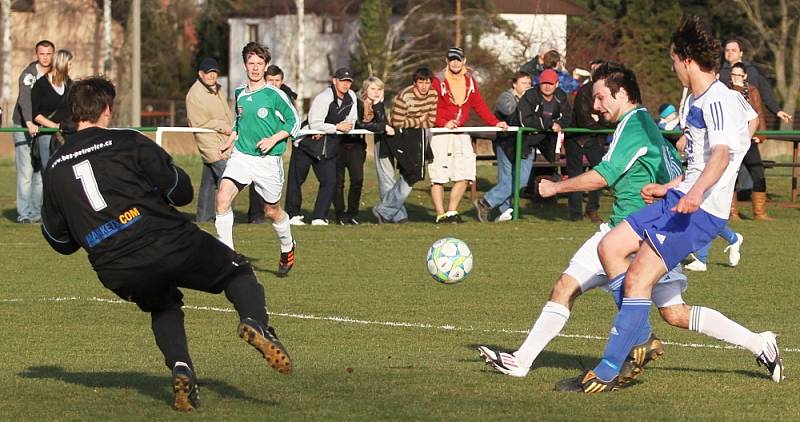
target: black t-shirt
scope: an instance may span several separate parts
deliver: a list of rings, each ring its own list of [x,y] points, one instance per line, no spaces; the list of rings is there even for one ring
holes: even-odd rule
[[[198,229],[172,205],[184,205],[191,202],[193,192],[190,179],[185,172],[173,164],[172,159],[162,148],[137,131],[90,127],[68,136],[64,145],[51,157],[43,174],[42,232],[54,250],[68,255],[83,246],[95,270],[120,268],[120,259],[132,251],[145,247],[158,237],[173,236],[177,239],[188,232]],[[153,251],[157,255],[165,251]]]
[[[41,114],[41,115],[56,123],[68,122],[70,118],[67,102],[67,95],[72,83],[70,80],[65,81],[63,94],[59,94],[52,85],[48,77],[44,76],[37,80],[31,90],[32,112],[32,119]]]

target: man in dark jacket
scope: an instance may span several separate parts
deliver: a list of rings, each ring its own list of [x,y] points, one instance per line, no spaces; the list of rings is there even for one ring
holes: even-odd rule
[[[563,137],[562,127],[569,127],[572,117],[572,109],[567,99],[567,94],[558,87],[558,74],[552,69],[546,69],[540,74],[539,83],[534,89],[528,89],[519,101],[518,110],[521,126],[539,129],[543,132],[525,135],[524,139],[526,143],[538,149],[549,162],[556,163],[556,149],[559,137]],[[531,172],[531,178],[527,185],[527,192],[535,192],[537,172],[535,170]]]
[[[783,111],[774,96],[772,88],[767,80],[753,63],[743,61],[743,49],[742,42],[737,39],[726,40],[724,53],[725,57],[725,61],[722,65],[719,74],[719,80],[731,87],[731,69],[734,64],[741,62],[745,65],[748,78],[748,82],[756,86],[761,94],[761,98],[766,107],[779,118],[786,122],[790,121],[792,118],[789,114]]]
[[[569,178],[576,177],[584,172],[583,156],[585,156],[591,169],[602,160],[605,135],[591,134],[567,136],[565,143],[566,157],[566,168]],[[593,108],[594,100],[592,94],[593,84],[591,80],[587,80],[579,89],[574,102],[572,126],[577,128],[596,129],[603,129],[614,127],[613,123],[606,122]],[[589,219],[594,223],[601,223],[602,219],[598,216],[600,190],[588,192],[588,201],[585,214],[583,212],[582,200],[583,192],[573,192],[568,195],[569,218],[574,221],[581,220],[585,217]],[[593,60],[590,65],[592,73],[601,64],[602,60]]]
[[[357,97],[350,88],[353,80],[352,72],[347,68],[339,68],[334,74],[331,85],[314,98],[309,111],[306,129],[324,132],[323,135],[304,136],[294,143],[290,160],[286,197],[286,210],[290,216],[290,225],[306,225],[301,214],[302,196],[301,187],[308,175],[309,170],[312,166],[319,183],[319,188],[311,221],[311,225],[328,225],[327,214],[334,198],[336,178],[336,160],[342,133],[352,131],[357,119]]]

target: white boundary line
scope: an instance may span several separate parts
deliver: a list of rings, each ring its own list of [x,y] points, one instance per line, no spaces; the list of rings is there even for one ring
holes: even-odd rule
[[[365,320],[336,316],[322,316],[306,314],[270,312],[271,317],[275,316],[288,318],[331,322],[349,324],[372,325],[390,327],[428,329],[447,331],[516,334],[527,334],[528,330],[494,329],[482,329],[471,327],[460,327],[452,325],[441,325],[422,323]],[[16,298],[0,299],[0,303],[41,302],[61,302],[76,301],[112,304],[124,304],[133,305],[133,303],[118,299],[113,299],[94,297],[87,298],[72,296],[68,297],[57,297],[38,299],[26,299]],[[740,350],[745,350],[738,346],[718,344],[686,343],[663,341],[664,344],[680,347],[693,348],[729,350],[735,349]],[[221,307],[185,305],[184,309],[225,313],[235,313],[234,309]],[[559,334],[558,337],[576,339],[583,339],[605,341],[607,337],[602,336],[579,334]],[[781,348],[781,352],[789,352],[793,353],[800,352],[800,348]]]

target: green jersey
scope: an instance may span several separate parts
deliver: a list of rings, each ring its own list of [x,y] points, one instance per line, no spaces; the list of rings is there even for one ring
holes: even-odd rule
[[[280,90],[268,84],[252,92],[247,91],[246,86],[241,86],[235,90],[236,106],[236,118],[233,129],[236,133],[235,148],[241,152],[249,155],[258,156],[265,155],[256,145],[263,139],[271,136],[283,130],[293,137],[297,135],[300,127],[298,115],[287,96]],[[287,142],[291,138],[286,138],[278,143],[266,153],[266,155],[279,156],[285,152]]]
[[[608,151],[599,164],[593,168],[606,180],[615,197],[609,224],[615,226],[630,214],[646,206],[640,194],[641,188],[650,183],[665,184],[682,173],[681,161],[677,151],[661,134],[653,119],[643,106],[627,112],[620,120],[615,131]]]

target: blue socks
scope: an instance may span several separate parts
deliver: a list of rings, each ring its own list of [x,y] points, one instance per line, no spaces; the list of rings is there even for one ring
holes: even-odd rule
[[[722,238],[730,245],[734,244],[737,240],[737,234],[726,225],[718,235],[718,236]],[[702,248],[695,252],[697,259],[704,263],[707,263],[710,249],[713,242],[714,241],[710,242]]]
[[[594,369],[596,376],[603,381],[609,381],[618,375],[621,367],[633,347],[647,340],[651,333],[651,327],[649,321],[649,313],[652,302],[647,298],[624,298],[619,311],[614,322],[604,354],[603,358]]]
[[[616,277],[610,280],[608,287],[618,309],[619,311],[622,305],[623,295],[623,284],[626,273],[625,271]]]
[[[726,240],[729,245],[730,245],[734,244],[737,240],[737,234],[726,225],[720,233],[719,236]]]

